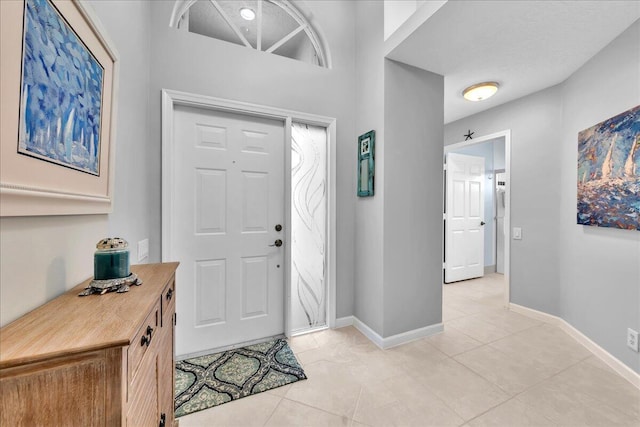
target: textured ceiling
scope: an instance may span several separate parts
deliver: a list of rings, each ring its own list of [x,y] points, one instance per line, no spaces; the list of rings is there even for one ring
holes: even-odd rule
[[[640,1],[466,1],[450,0],[389,54],[389,58],[422,68],[445,76],[445,99],[444,106],[445,124],[546,88],[562,82],[640,17]],[[501,87],[495,96],[483,102],[470,102],[463,99],[461,93],[464,88],[481,81],[498,81]]]

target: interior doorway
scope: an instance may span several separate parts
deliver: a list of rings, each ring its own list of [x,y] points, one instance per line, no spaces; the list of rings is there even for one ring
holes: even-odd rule
[[[493,149],[491,145],[488,157],[451,152],[446,153],[445,160],[445,211],[444,215],[445,241],[444,261],[445,273],[444,282],[449,283],[476,278],[484,276],[485,262],[485,236],[490,240],[489,234],[484,231],[491,215],[491,209],[487,214],[485,207],[485,196],[488,191],[485,182],[485,163],[490,165],[493,157]]]
[[[318,252],[322,258],[313,264],[321,273],[321,295],[312,310],[307,304],[306,328],[331,327],[335,326],[335,214],[335,119],[252,104],[168,90],[162,91],[162,261],[181,261],[176,275],[177,301],[177,317],[185,320],[176,324],[176,353],[181,359],[262,341],[276,335],[290,336],[301,328],[293,320],[294,305],[299,303],[299,295],[293,291],[295,241],[306,241],[291,229],[296,221],[307,221],[312,212],[314,226],[323,232],[312,237],[323,240]],[[263,252],[240,254],[236,262],[238,274],[230,275],[232,261],[219,254],[193,254],[193,245],[180,245],[184,235],[222,240],[212,246],[219,250],[231,249],[235,242],[248,238],[254,239]],[[275,317],[274,328],[250,336],[231,329],[215,335],[211,328],[230,326],[233,312],[240,321],[249,320],[267,324],[265,318]],[[211,155],[213,163],[226,156],[232,143],[238,148],[225,165],[194,165],[206,155]],[[279,158],[271,172],[259,170],[260,163],[272,154]],[[315,143],[305,165],[306,171],[296,178],[296,171],[303,169],[301,156],[308,156],[307,146],[294,148],[296,144]],[[193,146],[197,147],[186,170],[179,163],[183,151],[193,151]],[[233,141],[225,137],[234,127],[219,120],[237,121],[237,136]],[[239,237],[235,239],[228,234],[233,221],[238,222]],[[186,191],[197,195],[200,187],[202,198],[192,197],[180,206]],[[280,207],[278,216],[269,215],[270,200]],[[177,185],[186,175],[197,177],[181,187]],[[309,179],[309,164],[321,179]],[[235,190],[226,185],[234,179],[241,185]],[[185,110],[190,117],[185,130],[182,114]],[[271,143],[264,140],[270,132],[275,135]],[[305,131],[315,136],[311,140],[303,138]],[[272,292],[271,283],[280,289],[280,293]],[[272,174],[279,183],[268,184]],[[303,181],[301,186],[292,184],[295,178]],[[316,158],[317,151],[322,151],[322,159]],[[273,192],[274,185],[283,191]],[[257,128],[269,124],[270,129]],[[248,163],[240,159],[249,156]],[[238,298],[231,302],[234,292]],[[240,249],[251,249],[239,244]],[[215,151],[224,152],[219,157]]]
[[[510,129],[470,140],[444,146],[444,152],[445,212],[443,216],[443,228],[445,235],[443,251],[443,285],[446,286],[445,281],[448,263],[447,254],[447,237],[446,232],[449,215],[446,211],[447,207],[451,208],[448,199],[451,195],[446,192],[447,175],[449,171],[446,165],[446,158],[449,153],[458,153],[464,155],[481,156],[485,158],[484,183],[484,221],[484,259],[483,265],[485,274],[495,274],[499,268],[504,276],[503,306],[508,307],[509,297],[510,221],[510,154],[511,148]],[[497,186],[499,177],[501,185]],[[500,236],[502,241],[497,241]]]

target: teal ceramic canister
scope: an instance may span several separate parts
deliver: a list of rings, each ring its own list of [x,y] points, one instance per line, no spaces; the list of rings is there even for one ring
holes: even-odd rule
[[[96,251],[94,255],[94,280],[102,280],[124,278],[130,276],[130,261],[128,245],[127,241],[121,238],[106,238],[99,241],[96,246]]]

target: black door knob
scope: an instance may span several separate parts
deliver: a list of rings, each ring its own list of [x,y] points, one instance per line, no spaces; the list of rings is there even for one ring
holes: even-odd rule
[[[283,243],[281,239],[277,239],[277,241],[276,239],[273,245],[268,245],[271,247],[276,246],[274,247],[278,247],[282,246]]]
[[[485,222],[483,221],[481,221],[480,225],[483,226],[485,225]]]

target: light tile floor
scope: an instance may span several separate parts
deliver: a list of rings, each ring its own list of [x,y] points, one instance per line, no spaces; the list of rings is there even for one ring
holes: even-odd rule
[[[503,296],[502,275],[493,274],[483,278],[443,286],[443,317],[446,329],[443,333],[383,351],[378,348],[352,327],[324,331],[293,338],[290,344],[310,379],[179,418],[181,427],[202,426],[507,426],[640,426],[640,392],[558,328],[502,308]]]

